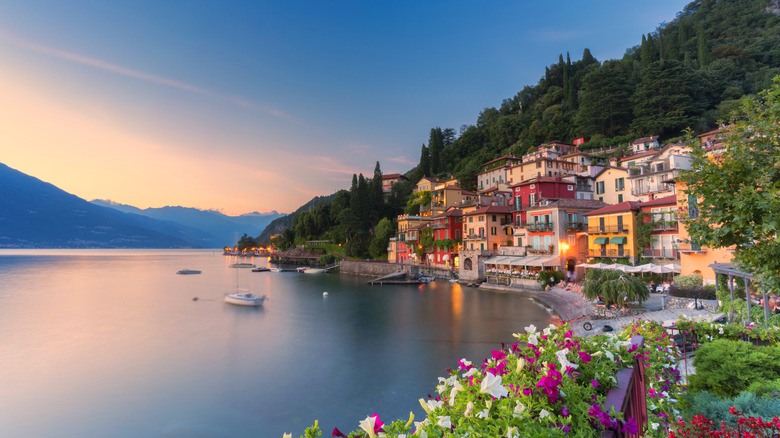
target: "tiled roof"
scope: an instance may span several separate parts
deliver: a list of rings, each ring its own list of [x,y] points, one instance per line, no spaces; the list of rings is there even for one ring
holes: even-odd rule
[[[635,210],[639,210],[642,203],[638,202],[630,201],[626,201],[621,203],[612,205],[596,210],[589,212],[584,214],[584,216],[589,216],[605,214],[617,212],[621,212]]]
[[[591,208],[596,209],[603,208],[610,205],[602,201],[587,199],[579,199],[561,198],[556,201],[558,207],[565,208]]]
[[[645,137],[637,139],[632,142],[632,144],[641,144],[643,143],[656,141],[659,137],[657,136],[652,136],[648,137]]]
[[[620,158],[618,161],[623,162],[621,161],[626,161],[632,159],[638,158],[651,155],[655,155],[659,152],[655,150],[650,150],[652,151],[647,151],[636,154],[629,156]]]
[[[478,208],[468,213],[463,214],[465,215],[486,214],[493,214],[491,213],[500,214],[512,214],[511,210],[507,207],[503,206],[488,206],[484,207]]]
[[[398,173],[394,173],[390,174],[383,174],[382,179],[384,180],[393,179],[397,179],[401,178],[406,179],[402,174]]]
[[[502,156],[482,164],[482,166],[485,166],[498,161],[505,159],[515,160],[519,161],[522,160],[518,157],[517,157],[510,155],[506,155]]]
[[[659,198],[646,202],[642,202],[641,205],[642,207],[651,206],[670,204],[677,204],[677,194],[671,195]]]

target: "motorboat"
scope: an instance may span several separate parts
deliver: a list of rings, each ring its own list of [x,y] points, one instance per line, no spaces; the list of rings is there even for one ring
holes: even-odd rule
[[[299,267],[296,269],[298,273],[305,272],[308,270],[313,269],[309,267]]]
[[[258,267],[253,269],[252,268],[252,272],[268,272],[272,270],[266,267]]]
[[[236,292],[231,294],[226,294],[224,299],[226,303],[241,306],[249,306],[254,307],[261,306],[266,299],[266,295],[258,296],[251,293]]]
[[[254,268],[255,266],[254,264],[248,263],[234,263],[229,266],[232,268]]]
[[[304,271],[302,271],[306,274],[318,274],[326,272],[326,269],[322,268],[308,268]]]
[[[184,270],[177,271],[176,274],[182,275],[201,274],[202,271],[198,270],[188,269],[182,269]]]

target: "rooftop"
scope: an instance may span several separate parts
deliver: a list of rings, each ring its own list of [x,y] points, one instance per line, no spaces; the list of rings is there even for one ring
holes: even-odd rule
[[[592,216],[611,213],[619,212],[632,211],[638,211],[643,204],[639,202],[629,201],[624,202],[604,207],[584,214],[584,216]]]

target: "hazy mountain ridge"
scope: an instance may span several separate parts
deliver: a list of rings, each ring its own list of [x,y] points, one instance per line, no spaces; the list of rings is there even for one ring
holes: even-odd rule
[[[261,234],[269,223],[283,215],[275,211],[264,213],[253,212],[237,216],[229,216],[214,210],[202,210],[188,207],[170,206],[155,208],[140,209],[136,207],[107,200],[92,200],[93,204],[99,205],[161,221],[178,224],[189,230],[199,231],[201,234],[193,234],[191,238],[197,236],[204,241],[203,246],[220,248],[232,244],[245,233],[251,236],[255,236]]]
[[[201,246],[177,236],[148,228],[148,218],[128,214],[93,204],[34,177],[25,174],[0,163],[0,248],[191,248]],[[160,229],[165,229],[165,225],[160,225]]]

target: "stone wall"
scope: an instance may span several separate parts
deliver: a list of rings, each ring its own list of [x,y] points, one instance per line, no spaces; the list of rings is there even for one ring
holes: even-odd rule
[[[370,261],[343,260],[340,264],[340,273],[342,274],[374,278],[382,277],[389,274],[403,272],[407,274],[408,278],[415,279],[421,274],[435,277],[439,279],[450,279],[455,277],[450,269],[412,265],[406,265],[386,262]]]
[[[717,300],[701,300],[703,299],[696,300],[692,298],[687,298],[668,296],[666,303],[666,308],[671,309],[694,309],[697,301],[699,306],[703,306],[703,308],[712,312],[716,312],[719,306]]]

